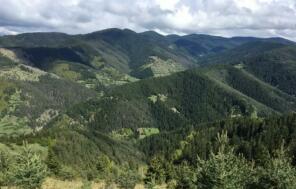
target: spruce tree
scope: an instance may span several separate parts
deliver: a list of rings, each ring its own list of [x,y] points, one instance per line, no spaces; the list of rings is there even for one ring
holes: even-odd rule
[[[256,173],[255,181],[251,184],[249,186],[250,189],[295,189],[296,187],[296,169],[291,164],[291,158],[288,157],[285,148],[284,150],[284,145],[282,144],[280,149],[276,151],[275,157],[274,158],[270,158],[268,162],[266,163],[264,167],[258,167]]]
[[[32,151],[29,147],[25,146],[23,150],[20,154],[16,156],[16,160],[14,164],[11,167],[9,171],[9,177],[10,183],[19,187],[26,189],[33,189],[40,188],[43,181],[47,175],[47,168],[38,155]]]
[[[197,163],[197,188],[204,189],[236,189],[245,188],[247,182],[249,177],[252,173],[252,166],[241,156],[236,156],[233,151],[233,149],[229,145],[229,141],[227,136],[227,132],[222,132],[222,134],[218,134],[217,139],[219,146],[218,153],[211,153],[209,159],[205,160],[198,158]]]

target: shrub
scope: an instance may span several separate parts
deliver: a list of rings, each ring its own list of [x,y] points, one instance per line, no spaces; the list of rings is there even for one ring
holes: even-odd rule
[[[120,188],[126,189],[130,189],[135,187],[135,186],[140,180],[140,176],[136,171],[132,170],[128,167],[124,167],[120,173],[118,179],[117,177],[116,182]]]
[[[110,159],[107,155],[102,154],[102,155],[99,156],[97,160],[96,168],[99,173],[99,177],[104,179],[109,177],[110,176],[113,165],[113,161],[111,160]]]
[[[1,186],[8,184],[6,183],[7,179],[7,173],[9,166],[10,162],[8,156],[5,152],[0,151],[0,186]]]
[[[72,168],[64,166],[62,166],[60,170],[58,175],[57,176],[63,180],[73,180],[76,176],[75,172]]]

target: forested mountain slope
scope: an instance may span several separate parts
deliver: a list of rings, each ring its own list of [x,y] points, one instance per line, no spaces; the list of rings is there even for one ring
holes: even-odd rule
[[[250,42],[250,47],[260,54],[261,50],[255,50],[257,43],[274,43],[280,46],[294,45],[293,42],[280,38],[266,38],[268,39],[242,37],[232,38],[227,38],[203,35],[194,35],[181,36],[173,35],[165,36],[152,32],[137,33],[130,30],[109,29],[83,35],[70,35],[59,33],[36,33],[22,34],[14,36],[8,36],[0,37],[0,47],[9,49],[13,51],[26,63],[42,69],[42,70],[57,73],[61,70],[60,61],[67,66],[69,71],[83,75],[80,80],[85,81],[97,85],[98,83],[103,85],[116,84],[116,80],[125,83],[133,79],[125,77],[131,76],[141,78],[151,77],[163,72],[167,74],[197,66],[204,57],[222,53],[226,51],[239,48],[233,52],[240,51],[240,48],[246,48]],[[85,72],[93,76],[85,76]],[[67,78],[73,79],[73,77],[65,76]],[[146,74],[142,75],[144,69]],[[114,82],[107,82],[111,80]]]
[[[21,154],[22,146],[29,146],[33,152],[41,155],[41,163],[46,164],[50,175],[63,179],[81,178],[91,180],[101,179],[119,184],[125,181],[143,182],[148,186],[155,184],[176,184],[175,188],[195,188],[204,182],[201,175],[203,166],[216,165],[215,158],[227,156],[247,167],[255,175],[251,185],[258,186],[258,178],[262,179],[258,170],[268,170],[267,164],[276,158],[275,152],[281,148],[282,141],[285,141],[284,148],[288,150],[285,157],[291,158],[295,153],[294,134],[296,103],[296,46],[293,42],[280,38],[270,38],[266,39],[247,37],[227,38],[196,34],[184,36],[172,35],[164,36],[154,32],[137,33],[130,30],[109,29],[82,35],[70,35],[59,33],[34,33],[0,37],[0,168],[6,166],[5,171],[0,172],[0,184],[12,184],[6,180],[10,174],[8,167],[1,158],[7,158],[14,162],[14,154]],[[219,155],[219,147],[222,139],[230,141],[226,143],[231,150]],[[185,175],[190,181],[184,181],[179,175]],[[285,166],[291,166],[290,160],[285,160]],[[196,162],[202,164],[199,169]],[[249,165],[253,160],[254,166]],[[220,138],[216,139],[218,132]]]
[[[16,60],[9,59],[6,57],[0,55],[0,104],[0,112],[1,110],[0,119],[0,135],[15,135],[29,133],[33,131],[32,129],[38,130],[43,128],[53,118],[57,116],[66,109],[70,107],[74,104],[97,96],[96,92],[88,89],[80,90],[81,86],[76,83],[63,79],[54,74],[48,73],[36,68],[22,64]],[[6,51],[8,54],[10,51]]]

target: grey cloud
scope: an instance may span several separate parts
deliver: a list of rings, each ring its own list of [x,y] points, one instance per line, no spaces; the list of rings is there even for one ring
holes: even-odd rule
[[[268,37],[277,35],[291,39],[296,40],[296,4],[295,0],[191,0],[85,0],[34,0],[30,1],[24,0],[0,0],[0,33],[5,34],[40,31],[54,31],[72,33],[85,33],[110,27],[129,28],[137,31],[154,30],[164,33],[176,33],[180,34],[197,33],[202,33],[229,36],[235,35]]]

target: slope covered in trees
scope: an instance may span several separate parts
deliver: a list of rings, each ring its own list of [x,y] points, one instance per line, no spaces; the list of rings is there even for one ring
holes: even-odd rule
[[[176,132],[179,136],[184,135],[178,144],[167,144],[170,137],[179,138],[174,135],[160,136],[155,136],[145,141],[142,145],[153,144],[152,140],[162,144],[178,146],[167,154],[164,149],[152,152],[153,156],[149,165],[148,174],[146,181],[149,185],[165,182],[170,183],[178,188],[209,188],[214,187],[221,188],[265,188],[276,187],[291,188],[295,187],[295,183],[294,179],[295,175],[294,160],[291,158],[295,155],[293,138],[295,125],[295,114],[291,114],[283,117],[275,117],[264,120],[240,118],[238,119],[230,119],[185,130]],[[149,149],[149,146],[145,146],[144,149]],[[172,143],[176,141],[172,139]]]
[[[37,33],[0,37],[0,185],[17,185],[28,188],[35,188],[40,186],[46,176],[67,180],[80,179],[91,181],[104,181],[111,185],[115,183],[121,188],[133,188],[136,183],[142,183],[148,188],[152,188],[156,185],[164,185],[170,188],[269,188],[274,185],[278,188],[294,188],[296,144],[294,137],[296,101],[295,92],[296,56],[295,43],[279,38],[262,39],[256,38],[226,38],[203,35],[178,36],[174,35],[165,36],[152,32],[136,33],[130,30],[110,29],[83,35],[70,35],[58,33]]]

